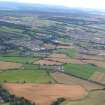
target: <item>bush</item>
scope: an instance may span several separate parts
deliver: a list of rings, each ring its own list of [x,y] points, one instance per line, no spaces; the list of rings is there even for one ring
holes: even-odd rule
[[[60,97],[62,98],[59,98],[54,102],[50,105],[59,105],[66,100],[64,99],[66,98]]]

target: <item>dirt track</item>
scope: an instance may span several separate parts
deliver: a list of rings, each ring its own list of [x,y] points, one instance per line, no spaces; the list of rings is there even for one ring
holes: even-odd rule
[[[58,98],[61,97],[63,97],[67,99],[73,100],[77,100],[82,98],[87,95],[85,94],[87,93],[84,88],[78,85],[71,85],[55,84],[10,84],[6,83],[8,84],[3,84],[3,87],[9,90],[9,92],[16,95],[16,96],[23,97],[34,102],[38,105],[49,105]]]

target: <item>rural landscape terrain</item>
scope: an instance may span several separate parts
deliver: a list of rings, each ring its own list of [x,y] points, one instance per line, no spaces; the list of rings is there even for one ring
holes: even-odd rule
[[[105,14],[100,11],[93,11],[69,8],[65,8],[61,7],[57,8],[44,6],[40,5],[38,6],[28,5],[24,6],[24,4],[11,4],[8,8],[4,10],[3,5],[5,3],[1,3],[0,8],[0,69],[0,105],[105,105]],[[22,9],[21,11],[20,6]]]

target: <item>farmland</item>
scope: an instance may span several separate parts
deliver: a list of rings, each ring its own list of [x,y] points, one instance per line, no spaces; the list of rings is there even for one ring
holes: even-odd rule
[[[31,63],[39,58],[30,57],[26,57],[18,56],[10,56],[6,55],[8,56],[4,55],[6,56],[0,56],[0,60],[3,61],[17,62],[20,63]]]
[[[34,102],[36,102],[36,104],[41,105],[48,105],[50,104],[55,100],[60,97],[64,97],[68,99],[75,100],[81,99],[82,98],[86,95],[86,91],[81,86],[77,85],[71,86],[67,85],[55,84],[49,84],[51,85],[45,84],[4,84],[3,86],[4,88],[9,90],[9,92],[16,95],[16,96],[25,97],[25,98],[30,100]]]
[[[25,57],[9,56],[1,56],[0,59],[1,60],[0,63],[1,64],[0,67],[1,72],[0,73],[0,83],[7,82],[14,82],[14,83],[18,82],[22,83],[23,82],[28,82],[29,84],[29,82],[33,83],[31,82],[36,83],[49,83],[49,82],[53,83],[54,81],[53,79],[49,74],[47,70],[41,69],[40,70],[39,65],[35,65],[31,63],[34,62],[36,60],[38,60],[38,58],[30,57]],[[18,63],[15,63],[16,62]]]
[[[93,73],[97,71],[104,72],[105,72],[105,69],[97,67],[93,65],[89,64],[65,64],[64,67],[65,72],[69,74],[70,73],[72,75],[85,79],[89,79],[89,78]]]
[[[19,83],[23,82],[27,82],[40,83],[46,83],[53,82],[53,79],[48,75],[46,71],[42,70],[44,71],[38,70],[14,70],[12,71],[7,71],[0,73],[0,82],[21,82]]]
[[[36,10],[32,12],[30,7],[30,11],[26,11],[19,12],[22,10],[14,11],[0,10],[0,87],[3,87],[9,94],[19,98],[24,97],[22,98],[26,99],[31,102],[35,102],[38,105],[53,105],[52,103],[56,101],[60,98],[66,100],[62,103],[58,105],[62,105],[104,105],[105,101],[105,91],[104,93],[105,87],[105,15],[100,15],[102,14],[91,12],[87,12],[79,10],[79,15],[78,11],[69,9],[70,13],[66,13],[68,10],[63,14],[62,11],[59,12],[53,8],[50,13],[50,9],[45,9],[49,12],[42,12]],[[2,99],[4,94],[0,94],[0,100],[4,101],[1,105],[9,105],[10,103]]]
[[[83,104],[88,105],[100,105],[98,104],[103,105],[104,105],[105,95],[105,91],[98,91],[94,92],[91,92],[88,97],[82,100],[78,101],[74,102],[76,101],[70,102],[71,101],[67,102],[66,102],[63,104],[61,105],[85,105]]]
[[[73,48],[69,49],[59,49],[55,52],[57,52],[65,54],[70,57],[74,57],[78,54],[76,50]]]
[[[0,61],[0,71],[10,69],[17,69],[22,67],[22,64],[10,62],[6,62]]]
[[[63,84],[76,85],[77,84],[83,87],[87,90],[90,91],[96,89],[101,89],[105,87],[98,84],[91,82],[89,82],[89,81],[78,78],[77,78],[73,76],[62,73],[58,72],[53,72],[55,73],[51,73],[51,74],[55,80],[59,83]]]

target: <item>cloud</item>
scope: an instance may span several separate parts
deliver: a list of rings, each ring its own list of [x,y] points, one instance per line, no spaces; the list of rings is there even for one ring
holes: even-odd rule
[[[57,5],[61,5],[69,7],[74,7],[89,8],[104,9],[105,9],[105,0],[1,0],[4,1],[14,1],[18,2],[33,3],[48,4]]]

